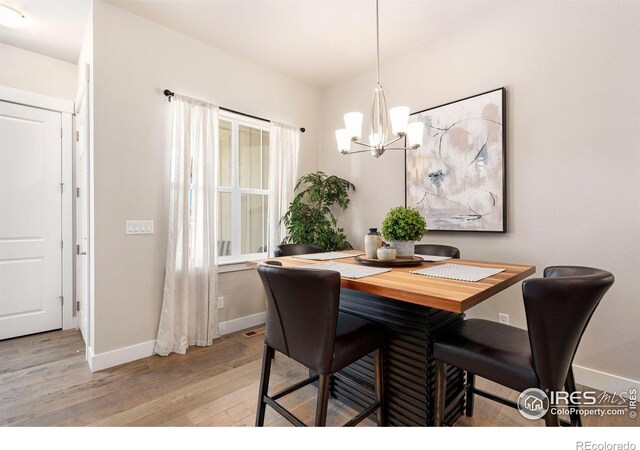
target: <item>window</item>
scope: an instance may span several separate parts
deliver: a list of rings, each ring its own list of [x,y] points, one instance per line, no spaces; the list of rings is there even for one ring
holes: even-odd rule
[[[239,115],[221,112],[219,122],[219,153],[218,194],[219,198],[218,227],[218,254],[220,263],[241,261],[259,258],[267,256],[267,241],[269,142],[268,124]]]

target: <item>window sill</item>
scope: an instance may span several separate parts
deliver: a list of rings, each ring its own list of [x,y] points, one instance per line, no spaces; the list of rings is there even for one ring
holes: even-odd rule
[[[246,265],[247,260],[241,260],[237,261],[233,261],[223,262],[218,264],[218,273],[224,273],[241,271],[248,270],[253,270],[253,268]]]

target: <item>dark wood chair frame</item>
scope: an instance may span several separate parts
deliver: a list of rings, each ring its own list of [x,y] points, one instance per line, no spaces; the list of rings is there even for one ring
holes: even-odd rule
[[[476,388],[475,385],[475,374],[467,372],[467,377],[465,389],[466,404],[465,407],[465,415],[472,418],[474,410],[474,395],[480,396],[512,408],[518,409],[517,403],[510,400]],[[445,408],[446,378],[446,373],[448,364],[442,361],[436,360],[436,381],[435,404],[435,425],[440,426],[444,424],[443,419],[450,412]],[[549,412],[543,417],[545,421],[546,426],[565,426],[582,427],[581,415],[576,411],[580,408],[576,403],[570,402],[574,412],[570,416],[570,422],[560,419]],[[565,390],[569,393],[576,392],[575,381],[572,368],[570,368],[565,382]]]
[[[256,418],[256,427],[264,426],[266,408],[267,404],[296,427],[306,427],[307,425],[276,401],[277,400],[305,386],[318,381],[318,392],[315,417],[315,426],[326,426],[326,421],[331,381],[332,376],[338,378],[342,381],[359,389],[363,389],[374,394],[376,401],[366,408],[343,426],[348,427],[355,426],[372,414],[377,411],[377,424],[381,427],[384,423],[384,398],[383,349],[379,348],[374,353],[375,389],[363,384],[341,373],[321,375],[310,372],[310,377],[269,396],[268,391],[272,360],[275,353],[274,349],[265,344],[264,348],[262,369],[260,383],[258,408]]]

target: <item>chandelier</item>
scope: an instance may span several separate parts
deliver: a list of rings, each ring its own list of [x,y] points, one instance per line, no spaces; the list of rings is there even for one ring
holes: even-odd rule
[[[420,122],[408,123],[409,115],[409,108],[404,106],[395,107],[387,111],[385,94],[380,83],[380,61],[378,0],[376,0],[376,31],[377,53],[377,82],[374,91],[371,113],[371,131],[368,138],[369,143],[361,142],[363,114],[359,112],[350,112],[344,115],[345,127],[335,132],[339,152],[343,155],[366,152],[370,152],[372,156],[378,158],[387,150],[413,150],[419,148],[422,143],[424,128],[424,124]],[[406,147],[389,147],[406,136]],[[365,148],[351,150],[352,143]],[[389,122],[391,122],[391,139],[389,140]]]

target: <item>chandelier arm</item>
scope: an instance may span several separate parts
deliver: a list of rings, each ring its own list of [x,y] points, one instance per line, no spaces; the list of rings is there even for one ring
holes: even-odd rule
[[[362,153],[366,152],[370,152],[370,149],[365,149],[363,150],[355,150],[351,151],[351,150],[346,152],[342,152],[342,153],[347,155],[350,154]]]
[[[367,147],[369,149],[374,148],[374,146],[358,141],[352,141],[352,143],[362,146]]]
[[[414,150],[417,148],[411,147],[385,147],[385,150]]]
[[[393,144],[398,141],[402,139],[405,136],[399,136],[394,139],[390,141],[385,144],[384,145],[385,148],[387,146]]]

